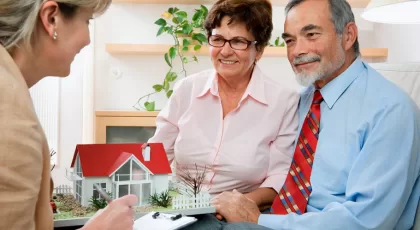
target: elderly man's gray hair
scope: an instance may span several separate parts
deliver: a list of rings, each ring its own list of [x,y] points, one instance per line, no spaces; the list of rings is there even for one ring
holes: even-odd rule
[[[338,35],[342,35],[344,31],[345,26],[350,22],[355,22],[354,15],[349,4],[346,0],[328,0],[329,5],[330,17],[331,20],[335,26],[335,30]],[[306,0],[290,0],[285,9],[286,16],[291,9],[305,1]],[[356,37],[356,41],[353,45],[353,49],[356,57],[360,55],[360,51],[358,39]]]

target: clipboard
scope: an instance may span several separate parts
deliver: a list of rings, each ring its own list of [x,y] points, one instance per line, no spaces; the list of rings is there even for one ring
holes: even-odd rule
[[[137,219],[134,223],[133,228],[135,230],[175,230],[180,229],[197,221],[196,217],[182,216],[181,218],[174,220],[171,219],[171,217],[175,217],[177,215],[169,214],[164,214],[162,215],[158,218],[153,218],[153,215],[157,212],[151,212],[146,215]]]

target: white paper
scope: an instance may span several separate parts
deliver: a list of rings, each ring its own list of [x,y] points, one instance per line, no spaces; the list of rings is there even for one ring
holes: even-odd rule
[[[151,216],[156,212],[152,212],[138,219],[134,222],[134,227],[133,225],[134,230],[174,230],[179,229],[192,223],[196,221],[197,219],[193,217],[184,216],[181,218],[174,221],[170,219],[171,216],[175,216],[176,215],[162,213],[158,218],[155,219]],[[169,218],[162,217],[165,216]]]

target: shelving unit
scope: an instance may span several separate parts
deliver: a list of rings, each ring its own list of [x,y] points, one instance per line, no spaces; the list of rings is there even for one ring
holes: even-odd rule
[[[113,3],[123,3],[142,4],[212,4],[217,0],[113,0]],[[352,8],[364,8],[368,5],[369,1],[370,0],[348,0]],[[271,0],[272,4],[276,6],[284,6],[287,4],[288,0]]]
[[[106,44],[106,50],[109,54],[114,55],[159,55],[163,54],[168,51],[170,45],[158,44]],[[361,53],[363,57],[376,58],[386,58],[388,55],[388,48],[362,48]],[[267,47],[264,52],[264,56],[269,57],[283,57],[287,55],[286,48],[282,47]],[[203,47],[195,54],[198,56],[205,56],[209,55],[208,47]],[[193,50],[193,47],[190,47],[190,50]]]
[[[108,132],[110,127],[130,128],[131,127],[150,127],[155,128],[156,125],[155,120],[158,113],[157,111],[153,112],[133,111],[96,111],[95,122],[95,143],[107,143],[107,137],[110,133]]]

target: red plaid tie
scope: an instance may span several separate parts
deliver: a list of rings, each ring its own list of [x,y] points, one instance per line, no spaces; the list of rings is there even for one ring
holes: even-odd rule
[[[310,182],[310,178],[314,156],[315,155],[319,132],[320,112],[320,104],[323,99],[319,90],[315,90],[314,96],[311,107],[302,126],[294,154],[291,166],[284,185],[275,199],[271,208],[271,213],[276,214],[287,214],[293,212],[300,214],[305,213],[309,196],[312,190]]]

